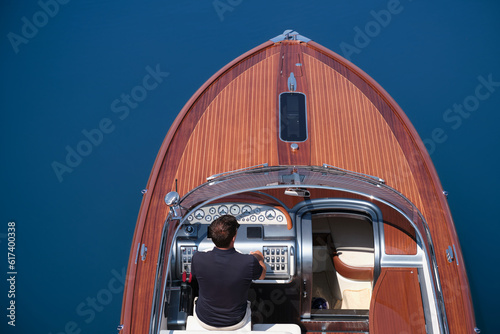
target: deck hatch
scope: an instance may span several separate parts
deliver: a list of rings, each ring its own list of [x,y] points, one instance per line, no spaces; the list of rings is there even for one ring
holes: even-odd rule
[[[306,99],[305,94],[296,92],[286,92],[280,94],[279,98],[280,100],[279,121],[280,129],[280,140],[287,142],[302,142],[306,140],[308,136],[307,131]]]

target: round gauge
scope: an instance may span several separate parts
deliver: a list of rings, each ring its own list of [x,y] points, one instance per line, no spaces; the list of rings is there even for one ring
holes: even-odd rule
[[[240,213],[240,207],[237,205],[232,205],[230,208],[230,212],[232,215],[236,215]]]
[[[278,215],[276,218],[276,219],[278,222],[282,222],[284,218],[282,215]]]
[[[209,209],[209,213],[213,215],[214,214],[217,212],[215,208],[216,207],[212,207]]]
[[[263,215],[259,215],[258,218],[259,222],[264,222],[265,218]]]
[[[255,215],[251,215],[250,217],[250,221],[253,222],[255,222],[257,218],[257,216]]]
[[[214,215],[213,218],[215,220],[219,218],[221,216],[217,215]]]
[[[274,220],[272,219],[276,218],[276,214],[275,210],[271,209],[270,209],[265,212],[265,217],[269,220]]]
[[[203,219],[203,218],[205,215],[204,211],[202,210],[204,209],[200,209],[198,210],[194,213],[194,217],[199,220]]]
[[[218,212],[222,217],[222,215],[226,215],[228,213],[228,209],[226,205],[221,205],[218,210]]]
[[[259,213],[260,215],[261,209],[258,207],[254,209],[254,213],[258,215]]]
[[[209,222],[212,220],[212,216],[211,215],[207,215],[205,218],[206,221]]]
[[[192,221],[194,217],[192,216],[194,215],[189,215],[188,217],[188,221]]]
[[[246,205],[242,207],[241,211],[243,215],[248,215],[250,214],[252,209],[251,208],[249,205]]]

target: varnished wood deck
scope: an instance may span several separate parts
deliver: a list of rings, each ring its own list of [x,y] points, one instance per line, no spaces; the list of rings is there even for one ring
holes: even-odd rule
[[[313,42],[284,41],[280,43],[267,42],[240,57],[213,76],[190,100],[179,114],[166,137],[153,168],[141,208],[132,246],[122,314],[123,333],[139,333],[149,326],[150,313],[161,230],[169,210],[163,201],[165,194],[175,189],[175,179],[178,183],[178,191],[181,196],[205,181],[207,176],[263,163],[273,165],[321,165],[325,163],[346,169],[380,177],[412,201],[423,214],[429,225],[435,248],[446,306],[448,322],[451,333],[471,333],[475,325],[468,283],[454,226],[438,177],[423,144],[410,122],[395,102],[378,84],[356,67],[337,55]],[[292,153],[288,144],[279,140],[278,125],[278,94],[287,90],[287,80],[290,72],[294,72],[297,80],[297,91],[307,95],[308,140],[299,144],[299,151]],[[410,237],[387,224],[385,228],[387,253],[401,252],[411,254],[416,251]],[[134,263],[137,243],[144,243],[148,248],[147,261]],[[445,252],[449,245],[456,245],[459,265],[447,263]]]

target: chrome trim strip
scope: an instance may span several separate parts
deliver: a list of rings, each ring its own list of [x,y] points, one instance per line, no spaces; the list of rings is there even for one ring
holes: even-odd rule
[[[296,265],[295,252],[293,245],[290,249],[289,257],[290,256],[289,260],[290,262],[289,264],[290,268],[290,272],[291,278],[292,280],[295,275],[296,277],[295,269]]]
[[[275,279],[273,280],[253,280],[252,283],[259,284],[287,284],[292,282],[293,278],[293,277],[288,278],[290,279],[284,280]]]
[[[381,211],[376,205],[362,200],[352,199],[332,198],[330,199],[317,199],[299,203],[292,209],[296,218],[296,223],[306,213],[319,210],[332,209],[349,209],[367,214],[369,215],[372,221],[374,237],[374,275],[373,279],[374,285],[377,280],[381,269],[381,251],[384,246],[382,242],[383,240],[383,233],[380,232],[383,227],[383,220]]]
[[[456,250],[455,244],[453,244],[453,249],[455,256],[455,258],[457,266],[459,265],[459,263]]]
[[[300,301],[301,308],[299,317],[309,319],[311,316],[312,291],[313,273],[313,255],[314,257],[312,234],[312,217],[311,212],[307,211],[295,219],[297,235],[301,239],[297,238],[297,245],[298,249],[297,252],[298,256],[297,257],[298,262],[297,265],[299,282],[300,281],[304,282],[301,286],[302,290]],[[298,222],[300,219],[300,225]]]
[[[161,328],[160,323],[163,313],[165,302],[166,291],[170,292],[167,301],[170,301],[170,293],[172,290],[171,286],[167,288],[166,283],[167,278],[171,276],[170,265],[170,261],[172,257],[172,249],[175,239],[172,239],[171,246],[168,255],[167,267],[165,269],[165,279],[160,275],[163,268],[165,255],[164,249],[168,234],[165,232],[168,230],[169,222],[172,219],[171,214],[169,214],[165,220],[162,232],[162,237],[158,253],[158,257],[156,269],[154,290],[152,302],[151,314],[149,332],[151,334],[155,334],[159,333]],[[158,302],[158,298],[162,298],[161,299],[159,311],[155,313],[155,306]],[[174,234],[176,236],[182,224],[180,222]],[[161,289],[161,296],[158,297],[158,290]],[[155,319],[155,315],[160,315]],[[161,282],[157,281],[161,278]],[[157,286],[160,282],[160,287]]]
[[[135,264],[137,264],[139,254],[140,244],[141,244],[140,241],[137,245],[136,256],[135,260]]]

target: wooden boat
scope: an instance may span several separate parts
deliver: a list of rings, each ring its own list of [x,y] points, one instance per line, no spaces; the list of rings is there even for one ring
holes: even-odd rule
[[[369,333],[477,333],[465,265],[447,200],[432,162],[419,136],[403,111],[381,86],[353,64],[331,51],[290,29],[230,62],[206,82],[185,105],[168,132],[156,160],[145,191],[132,244],[119,333],[196,333],[188,324],[195,293],[189,279],[191,253],[214,247],[207,235],[207,227],[219,214],[234,214],[241,224],[235,246],[241,253],[259,249],[264,253],[267,267],[266,279],[253,282],[249,295],[252,306],[253,332],[293,332],[298,325],[302,332]]]

